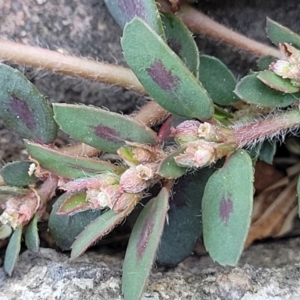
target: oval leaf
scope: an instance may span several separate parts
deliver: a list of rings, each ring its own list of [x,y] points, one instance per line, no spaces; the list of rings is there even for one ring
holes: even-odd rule
[[[10,277],[11,276],[15,265],[19,256],[20,251],[21,247],[21,240],[23,227],[19,225],[15,230],[10,239],[8,245],[6,249],[4,261],[4,269],[7,273]]]
[[[17,132],[21,137],[41,142],[48,143],[52,142],[56,138],[57,130],[57,126],[53,118],[53,113],[51,108],[45,99],[33,85],[29,81],[29,80],[18,71],[4,64],[0,64],[0,104],[1,108],[0,113],[0,117],[7,127]]]
[[[178,55],[187,67],[193,74],[197,79],[199,75],[199,51],[197,46],[191,33],[181,20],[173,14],[162,14],[162,20],[165,28],[165,32],[168,46]]]
[[[212,259],[222,265],[236,266],[244,247],[251,221],[251,217],[253,200],[253,170],[251,158],[245,150],[237,150],[225,163],[223,167],[215,172],[209,179],[205,188],[202,202],[203,234],[205,246]]]
[[[29,173],[30,167],[33,163],[32,161],[18,161],[10,163],[9,163],[4,166],[0,171],[0,175],[1,175],[5,183],[12,186],[21,187],[29,185],[34,183],[38,180],[34,175],[30,175]]]
[[[249,103],[256,104],[261,106],[280,107],[284,107],[288,106],[297,101],[297,97],[299,97],[299,93],[293,94],[285,94],[276,90],[272,89],[266,85],[257,78],[257,73],[246,76],[238,83],[234,92],[238,95],[237,96]]]
[[[178,183],[174,185],[173,195],[170,199],[170,208],[168,212],[168,222],[165,226],[159,247],[156,260],[158,263],[170,265],[176,265],[192,253],[196,242],[202,232],[201,207],[202,198],[205,185],[208,179],[215,170],[212,168],[204,168],[182,177],[181,177]]]
[[[101,210],[89,210],[85,211],[72,215],[58,215],[57,212],[62,203],[73,194],[65,193],[57,199],[54,205],[53,205],[48,224],[49,230],[55,241],[62,250],[70,250],[72,244],[81,231],[82,232],[88,224],[97,218],[101,215]]]
[[[149,128],[129,118],[116,113],[109,112],[101,109],[83,105],[61,104],[54,104],[54,111],[55,119],[62,130],[78,141],[82,142],[107,152],[116,152],[119,148],[125,144],[125,141],[135,142],[147,144],[155,144],[157,141],[156,133]]]
[[[156,32],[163,37],[165,35],[161,20],[159,11],[158,11],[156,3],[154,0],[104,0],[105,3],[109,11],[119,26],[123,29],[126,23],[130,21],[136,16],[142,19]]]
[[[161,37],[157,34],[144,22],[138,18],[134,18],[131,22],[126,25],[124,30],[124,34],[121,42],[124,53],[125,59],[144,87],[151,97],[156,101],[164,108],[170,112],[177,115],[190,118],[211,119],[213,112],[213,105],[211,100],[206,91],[178,57],[168,46]]]
[[[63,202],[60,206],[57,212],[58,215],[65,215],[67,214],[72,215],[72,214],[87,210],[89,209],[89,204],[86,200],[86,193],[84,192],[85,193],[68,194],[68,197],[65,198]]]
[[[168,201],[169,195],[167,189],[163,188],[157,197],[150,200],[140,214],[133,228],[124,259],[122,282],[122,290],[125,299],[140,299],[140,298],[145,287],[152,267],[163,230],[166,218],[168,207]]]
[[[262,70],[268,70],[271,63],[277,60],[279,58],[276,58],[272,56],[262,56],[264,57],[260,57],[257,61],[257,66],[258,70],[264,71]]]
[[[233,103],[239,100],[237,96],[233,92],[236,85],[236,80],[232,73],[219,59],[210,56],[204,55],[200,55],[200,68],[199,79],[203,86],[207,91],[212,99],[214,103],[225,106]]]
[[[42,145],[28,141],[25,141],[26,148],[30,156],[39,162],[42,167],[59,176],[72,179],[95,175],[106,172],[117,172],[120,168],[108,162],[89,158],[69,155],[48,147],[44,145]]]
[[[0,226],[0,240],[3,239],[5,239],[9,237],[12,233],[12,229],[9,225],[5,224],[1,225]]]
[[[79,234],[75,241],[72,245],[71,260],[77,257],[86,251],[88,247],[92,245],[98,240],[102,238],[103,236],[107,234],[116,226],[130,213],[134,206],[130,206],[123,211],[118,213],[112,210],[109,210],[93,221]],[[141,195],[137,194],[132,194],[132,202],[136,202],[140,199]]]
[[[174,157],[177,156],[185,150],[179,150],[174,152],[161,161],[156,172],[156,173],[164,178],[169,179],[175,179],[180,177],[186,173],[187,172],[187,168],[181,167],[180,168],[176,162],[175,163]]]
[[[272,164],[276,150],[276,143],[273,141],[269,141],[267,140],[263,142],[259,153],[259,159],[269,164]]]
[[[39,248],[40,241],[39,239],[37,223],[38,221],[38,214],[35,214],[34,218],[31,221],[27,227],[25,234],[25,243],[28,249],[33,252],[38,252]]]
[[[290,80],[288,79],[284,79],[273,72],[268,70],[266,70],[258,73],[257,78],[263,82],[265,84],[271,88],[285,93],[294,93],[299,91],[299,87],[294,87],[296,86],[292,85]]]
[[[279,43],[285,43],[283,42],[289,43],[300,49],[300,36],[289,29],[274,21],[268,18],[267,19],[267,34],[269,38],[275,45],[279,45]]]

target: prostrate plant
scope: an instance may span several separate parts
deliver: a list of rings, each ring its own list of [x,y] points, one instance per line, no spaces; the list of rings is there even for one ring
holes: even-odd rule
[[[125,219],[153,186],[160,187],[161,191],[144,206],[133,228],[124,261],[122,289],[126,300],[140,299],[155,259],[161,263],[175,265],[191,253],[197,239],[203,234],[204,244],[212,259],[223,265],[236,265],[242,252],[250,226],[253,201],[253,167],[259,158],[272,163],[275,144],[267,140],[274,137],[282,138],[286,132],[298,128],[300,116],[298,100],[299,94],[299,80],[300,37],[273,21],[268,20],[267,27],[270,39],[280,47],[283,57],[279,61],[272,57],[266,69],[247,75],[237,85],[233,75],[222,62],[215,58],[199,54],[195,43],[190,33],[181,21],[173,14],[159,14],[155,1],[145,0],[127,1],[123,0],[105,1],[119,24],[123,27],[122,47],[127,62],[148,94],[163,108],[151,120],[138,116],[132,118],[114,113],[95,107],[71,104],[48,104],[31,83],[17,71],[4,64],[0,64],[0,116],[6,126],[17,132],[24,138],[29,160],[5,165],[1,171],[3,181],[0,187],[0,193],[9,195],[0,219],[2,226],[0,232],[2,238],[8,237],[14,231],[10,238],[5,257],[5,270],[11,275],[20,250],[21,237],[23,233],[27,247],[33,251],[38,251],[39,245],[37,222],[46,218],[46,204],[53,198],[57,188],[65,192],[57,199],[49,219],[49,228],[54,238],[63,250],[71,249],[71,258],[75,259]],[[82,144],[77,146],[60,149],[55,146],[57,127]],[[149,127],[160,120],[158,133]]]

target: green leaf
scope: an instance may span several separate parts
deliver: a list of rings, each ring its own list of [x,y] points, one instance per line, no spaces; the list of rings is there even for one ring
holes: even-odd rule
[[[268,70],[271,63],[277,60],[279,58],[276,58],[272,56],[262,56],[264,57],[260,57],[257,62],[257,66],[258,70]]]
[[[146,285],[155,257],[165,223],[168,206],[168,201],[169,195],[167,189],[163,188],[157,197],[150,200],[140,214],[133,228],[126,252],[123,267],[122,286],[122,290],[125,299],[136,300],[140,299]]]
[[[200,66],[199,79],[203,86],[207,91],[212,99],[214,103],[225,106],[233,103],[239,100],[233,92],[236,85],[236,80],[234,76],[230,70],[217,58],[205,55],[200,55]]]
[[[151,97],[167,110],[172,113],[183,117],[205,119],[211,119],[213,112],[213,106],[212,101],[206,91],[175,53],[171,50],[161,37],[157,34],[144,22],[138,18],[134,18],[131,22],[126,25],[121,42],[124,53],[125,59],[144,87]]]
[[[3,225],[0,225],[0,241],[1,239],[5,239],[7,238],[11,235],[12,231],[12,229],[9,225],[5,224],[1,224]]]
[[[15,230],[10,239],[8,245],[6,249],[4,261],[4,269],[9,276],[11,276],[19,255],[21,247],[21,240],[23,227],[19,225]]]
[[[34,218],[31,221],[27,227],[25,234],[25,243],[28,249],[33,252],[38,252],[39,250],[40,241],[39,239],[37,223],[38,221],[38,214],[35,214]]]
[[[104,0],[105,3],[110,13],[121,28],[123,29],[126,23],[132,20],[136,16],[142,19],[158,34],[163,37],[165,35],[160,16],[160,14],[157,8],[156,2],[153,0]]]
[[[266,70],[258,73],[257,78],[263,82],[265,84],[271,88],[285,93],[294,93],[299,91],[299,87],[294,87],[296,86],[292,85],[290,80],[288,79],[284,79],[273,72],[268,70]]]
[[[170,208],[168,212],[168,223],[165,225],[164,230],[159,247],[156,261],[161,264],[176,265],[192,253],[196,242],[202,232],[201,206],[202,198],[205,186],[208,179],[214,171],[214,168],[204,168],[180,178],[177,184],[175,184],[170,201]]]
[[[1,106],[0,117],[6,126],[19,134],[23,138],[34,140],[39,142],[50,143],[56,138],[57,130],[57,126],[53,118],[53,113],[51,108],[44,97],[39,92],[29,81],[29,80],[18,71],[4,64],[0,64],[0,108]]]
[[[270,141],[266,140],[268,141],[264,141],[261,147],[259,155],[259,159],[266,162],[266,163],[271,164],[272,164],[276,150],[276,144],[274,141]]]
[[[133,208],[131,206],[122,211],[117,213],[113,210],[109,210],[97,218],[88,225],[78,236],[75,241],[72,245],[71,260],[79,256],[87,250],[87,248],[94,244],[98,240],[102,238],[103,236],[107,234],[116,226],[130,213]],[[132,194],[132,202],[137,202],[140,197],[140,194]]]
[[[297,188],[298,202],[298,215],[300,218],[300,175],[298,178],[297,184]]]
[[[203,232],[204,244],[212,259],[222,265],[226,265],[235,266],[237,263],[243,250],[245,241],[247,237],[251,221],[251,217],[253,200],[253,170],[251,158],[245,150],[238,150],[229,157],[222,168],[215,172],[209,179],[205,187],[202,204]]]
[[[63,202],[60,206],[57,212],[58,215],[61,215],[72,214],[87,210],[89,209],[89,204],[86,200],[86,193],[84,192],[85,193],[68,194],[68,196]]]
[[[0,194],[9,195],[23,195],[27,194],[29,190],[25,188],[21,188],[13,186],[0,186]]]
[[[181,20],[173,14],[162,14],[162,20],[165,28],[165,32],[167,39],[167,43],[170,48],[178,55],[187,67],[197,79],[199,75],[199,51],[197,46],[191,33]]]
[[[53,205],[48,224],[49,230],[53,238],[58,245],[62,250],[70,250],[71,246],[76,238],[85,228],[88,224],[97,218],[102,214],[101,210],[88,210],[71,215],[58,215],[57,212],[59,208],[65,200],[74,194],[69,193],[65,193],[59,197]],[[83,193],[77,193],[80,195]]]
[[[180,177],[186,173],[187,172],[187,168],[181,167],[179,167],[176,163],[174,159],[175,156],[177,156],[185,150],[180,149],[180,150],[174,152],[165,158],[161,161],[156,172],[159,175],[167,179],[175,179]]]
[[[237,95],[239,97],[249,103],[250,103],[262,106],[279,107],[284,107],[288,106],[297,101],[299,95],[298,93],[294,94],[286,94],[272,89],[266,85],[257,78],[257,73],[253,73],[253,74],[245,76],[237,85],[235,91],[234,91]]]
[[[155,144],[157,141],[156,133],[146,126],[127,117],[119,114],[106,111],[102,109],[89,106],[66,104],[54,104],[54,109],[55,119],[62,130],[78,141],[82,142],[107,152],[115,152],[128,141],[149,144]]]
[[[9,163],[4,166],[0,171],[0,175],[1,175],[5,183],[12,186],[21,187],[29,185],[34,183],[38,180],[35,175],[30,176],[28,172],[29,172],[30,166],[34,163],[31,161],[17,161],[15,162]]]
[[[37,160],[42,167],[59,176],[72,179],[95,175],[106,172],[116,172],[120,171],[120,168],[108,162],[89,158],[69,155],[49,147],[45,145],[42,145],[28,141],[25,141],[26,148],[29,155],[36,160]]]
[[[269,18],[267,18],[267,34],[269,38],[275,45],[279,45],[279,43],[285,43],[283,42],[289,43],[300,49],[300,36],[289,29],[272,20]]]

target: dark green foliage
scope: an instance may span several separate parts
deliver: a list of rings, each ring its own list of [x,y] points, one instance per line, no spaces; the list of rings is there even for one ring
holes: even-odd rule
[[[208,179],[214,171],[214,168],[205,168],[181,178],[178,183],[174,185],[174,188],[169,202],[170,208],[168,212],[168,222],[165,226],[159,247],[156,262],[174,266],[192,253],[195,244],[202,232],[201,204],[203,192]]]
[[[32,161],[17,161],[15,162],[9,163],[4,166],[0,171],[0,175],[1,175],[5,183],[8,185],[19,187],[23,187],[28,185],[33,184],[38,180],[34,175],[29,175],[29,171],[30,167],[33,163]]]
[[[38,219],[38,214],[36,214],[29,224],[26,229],[25,236],[25,242],[28,249],[33,252],[38,252],[39,248],[40,241],[39,238],[37,225]]]
[[[269,18],[267,18],[267,34],[270,40],[276,45],[280,43],[285,43],[283,42],[289,43],[298,48],[300,48],[300,36],[289,29],[274,21]]]
[[[195,42],[191,34],[191,33],[183,23],[182,21],[177,18],[174,14],[163,14],[162,19],[164,26],[168,46],[176,53],[185,64],[189,70],[193,73],[194,76],[198,78],[199,74],[199,51]]]
[[[50,216],[48,226],[51,234],[55,241],[62,250],[70,250],[71,246],[76,238],[83,229],[92,221],[101,215],[101,210],[89,210],[72,215],[58,215],[57,212],[61,205],[70,194],[66,193],[59,197],[53,206]]]
[[[261,81],[257,78],[258,72],[250,75],[245,76],[237,85],[235,89],[235,92],[237,96],[249,103],[258,105],[262,106],[279,107],[284,107],[288,106],[297,101],[298,93],[294,94],[286,94],[271,88],[266,85]]]
[[[19,254],[21,247],[21,242],[23,226],[18,226],[15,230],[10,238],[8,245],[6,249],[4,263],[4,269],[7,273],[7,274],[11,276],[15,265],[19,256]]]
[[[207,91],[212,99],[214,103],[225,106],[233,103],[239,100],[237,96],[233,92],[236,85],[236,81],[231,71],[217,58],[205,55],[200,55],[200,66],[199,79],[204,87]]]

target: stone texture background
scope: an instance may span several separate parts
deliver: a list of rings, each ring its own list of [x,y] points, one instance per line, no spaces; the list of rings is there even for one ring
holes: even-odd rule
[[[208,257],[190,257],[173,270],[159,269],[153,273],[145,299],[298,299],[300,295],[300,267],[299,238],[254,246],[245,252],[238,268],[223,268],[212,263]],[[110,63],[125,65],[119,43],[121,32],[108,13],[102,0],[13,0],[0,0],[0,36],[12,40],[43,47]],[[8,278],[0,268],[0,300],[27,299],[123,299],[120,295],[121,257],[102,255],[92,251],[71,263],[67,256],[49,249],[41,249],[40,253],[35,255],[25,251],[21,257],[12,278]],[[300,10],[298,1],[288,1],[274,0],[270,1],[246,0],[235,1],[229,0],[201,0],[198,5],[200,9],[223,24],[262,42],[268,43],[264,30],[266,15],[300,33],[300,23],[297,22]],[[26,67],[18,66],[47,98],[52,102],[64,102],[87,103],[106,107],[113,111],[130,113],[145,102],[145,98],[126,90],[70,77],[65,77],[40,70],[32,70]],[[256,57],[218,41],[197,35],[196,39],[201,52],[219,57],[232,69],[237,78],[242,77],[255,63]],[[0,160],[7,161],[25,156],[21,139],[0,125]]]

